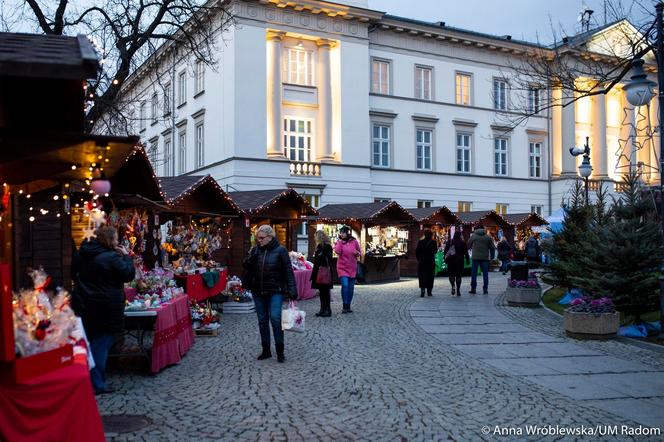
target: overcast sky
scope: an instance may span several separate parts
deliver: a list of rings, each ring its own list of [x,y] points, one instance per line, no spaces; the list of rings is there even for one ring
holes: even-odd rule
[[[610,0],[606,2],[602,0],[424,0],[369,0],[369,8],[404,17],[429,21],[444,21],[447,25],[475,31],[498,35],[508,34],[517,39],[548,44],[552,42],[554,30],[559,39],[561,34],[571,35],[580,31],[581,27],[577,19],[585,4],[594,11],[592,23],[598,25],[604,24],[604,4],[607,3],[607,19],[611,22],[616,15],[610,9],[619,9],[618,14],[626,13],[635,25],[642,23],[648,16],[645,10],[650,9],[654,15],[654,0]]]

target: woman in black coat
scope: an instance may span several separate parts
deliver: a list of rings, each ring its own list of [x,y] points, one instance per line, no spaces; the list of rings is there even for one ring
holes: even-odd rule
[[[451,295],[461,296],[460,289],[464,266],[464,262],[469,263],[470,259],[466,243],[463,239],[460,230],[457,230],[453,236],[452,240],[448,241],[444,249],[445,262],[446,262],[448,270],[448,274],[451,286]]]
[[[106,385],[105,367],[109,351],[114,341],[114,334],[124,331],[124,283],[132,281],[136,275],[132,259],[128,257],[126,249],[118,245],[118,235],[115,228],[108,226],[101,226],[97,231],[95,239],[84,241],[79,250],[78,274],[76,280],[76,285],[72,298],[72,304],[76,313],[82,317],[85,330],[90,343],[92,355],[96,365],[90,372],[92,383],[96,394],[110,392]]]
[[[435,256],[438,249],[437,244],[433,237],[431,230],[427,229],[424,232],[424,238],[419,241],[416,248],[416,256],[418,263],[418,273],[419,285],[421,292],[421,297],[424,297],[425,291],[426,289],[428,296],[432,296],[432,292],[435,274]]]
[[[312,288],[319,290],[320,300],[321,306],[320,311],[315,315],[321,317],[331,317],[330,292],[333,286],[332,281],[332,268],[333,260],[331,243],[327,234],[323,230],[318,230],[315,234],[316,247],[313,259],[313,268],[311,276]],[[320,282],[316,282],[321,267],[327,267],[327,273],[329,276],[329,283]]]

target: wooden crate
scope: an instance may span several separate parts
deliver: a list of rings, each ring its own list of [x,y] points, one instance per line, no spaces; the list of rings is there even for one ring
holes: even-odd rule
[[[215,328],[217,329],[194,329],[194,332],[196,336],[203,336],[214,337],[218,336],[218,333],[220,328]]]

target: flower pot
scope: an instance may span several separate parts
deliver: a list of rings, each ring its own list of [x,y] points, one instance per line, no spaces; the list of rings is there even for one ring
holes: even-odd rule
[[[579,339],[585,339],[604,340],[614,338],[616,335],[620,325],[618,312],[597,314],[590,313],[565,311],[564,316],[564,325],[567,336]]]
[[[507,287],[506,292],[506,298],[508,305],[512,306],[529,307],[536,307],[539,305],[541,297],[541,287]]]

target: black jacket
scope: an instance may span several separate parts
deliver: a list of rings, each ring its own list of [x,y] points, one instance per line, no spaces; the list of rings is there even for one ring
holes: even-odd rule
[[[435,256],[438,249],[436,241],[433,239],[420,239],[416,247],[416,258],[418,262],[418,269],[422,270],[431,268],[431,269],[435,268]]]
[[[249,255],[243,264],[246,272],[243,284],[247,289],[251,290],[253,295],[258,296],[269,296],[276,293],[281,293],[286,297],[292,299],[297,299],[297,291],[294,274],[292,268],[290,259],[286,248],[280,245],[274,237],[271,242],[264,247],[260,246],[254,247],[250,250]]]
[[[124,306],[125,302],[124,289],[124,283],[132,281],[136,275],[132,259],[105,247],[95,239],[88,241],[84,241],[79,251],[80,260],[72,302],[75,311],[82,317],[86,332],[114,333],[124,331]]]
[[[316,248],[313,260],[314,265],[311,276],[312,285],[311,286],[316,289],[327,288],[331,289],[334,285],[332,283],[324,285],[318,284],[316,282],[318,271],[321,266],[328,266],[330,269],[330,273],[332,274],[333,265],[332,246],[329,244],[319,244]]]
[[[498,252],[498,259],[502,260],[506,260],[510,258],[509,257],[511,251],[511,247],[507,241],[499,241],[496,247]]]

